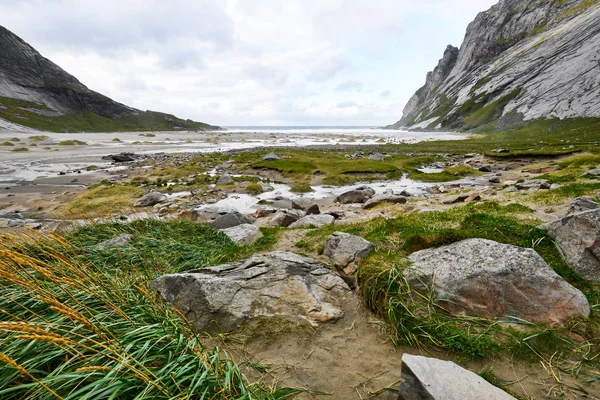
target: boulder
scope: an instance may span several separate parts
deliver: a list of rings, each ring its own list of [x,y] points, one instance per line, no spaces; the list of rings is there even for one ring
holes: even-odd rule
[[[429,290],[433,287],[438,303],[451,313],[478,316],[490,319],[501,317],[515,317],[532,322],[549,324],[562,323],[573,317],[588,317],[590,312],[590,307],[585,295],[562,278],[533,250],[482,239],[470,239],[435,249],[422,250],[409,256],[412,266],[404,273],[408,281],[415,289]]]
[[[482,199],[480,194],[477,192],[473,192],[463,201],[467,203],[478,201],[479,201]]]
[[[325,214],[319,215],[308,215],[291,224],[289,227],[292,228],[306,228],[315,227],[320,228],[329,225],[333,224],[335,222],[335,218],[331,215]]]
[[[97,245],[98,248],[105,249],[117,247],[123,247],[128,245],[134,240],[134,236],[130,234],[123,234],[116,237],[102,242]]]
[[[348,275],[355,273],[359,262],[371,252],[375,249],[374,244],[358,236],[340,232],[335,232],[327,238],[323,254],[328,257],[337,268],[341,269]]]
[[[308,215],[313,215],[320,214],[320,210],[318,205],[312,200],[302,197],[300,197],[292,200],[292,208],[295,209],[304,211]]]
[[[158,192],[151,192],[139,199],[134,203],[134,207],[148,207],[165,202],[169,199],[166,195]]]
[[[375,195],[375,191],[371,188],[367,186],[362,186],[352,190],[351,190],[340,195],[336,198],[336,202],[343,204],[348,204],[365,203]]]
[[[482,172],[486,172],[487,173],[492,172],[492,167],[490,165],[486,165],[484,166],[480,166],[482,167],[478,168],[478,171]]]
[[[248,260],[209,268],[204,268],[177,274],[165,275],[153,281],[153,286],[168,304],[178,309],[188,320],[197,331],[220,332],[229,332],[237,329],[248,319],[280,317],[302,322],[307,321],[313,325],[337,320],[343,317],[341,307],[345,296],[350,294],[350,289],[340,276],[316,260],[285,252],[274,252],[268,254],[251,256]]]
[[[527,180],[521,183],[518,183],[515,185],[517,189],[522,190],[539,190],[543,189],[545,190],[550,189],[550,185],[546,180],[540,179],[534,179],[530,180]]]
[[[405,204],[407,201],[406,197],[402,196],[398,196],[393,194],[383,194],[381,195],[376,195],[366,202],[363,208],[366,209],[371,209],[379,205],[384,203],[397,204]]]
[[[225,174],[220,176],[217,182],[217,186],[231,185],[236,183],[235,182],[234,179],[229,175],[227,174]]]
[[[265,161],[276,161],[281,159],[281,157],[272,152],[264,156],[262,160]]]
[[[447,205],[461,203],[465,202],[470,196],[469,194],[461,194],[459,195],[458,195],[447,197],[442,200],[442,204],[446,204]]]
[[[403,354],[401,368],[400,394],[398,399],[406,400],[516,400],[513,396],[494,386],[478,375],[459,366],[453,362],[413,355]]]
[[[600,281],[600,209],[596,209],[575,214],[553,222],[543,225],[542,228],[546,230],[549,236],[554,239],[562,251],[570,267],[585,278],[591,281]]]
[[[380,153],[374,153],[368,157],[369,160],[380,161],[384,161],[385,159],[384,155]]]
[[[600,176],[600,169],[593,169],[588,171],[581,175],[584,177],[587,176]]]
[[[246,216],[236,211],[229,213],[225,214],[218,217],[213,221],[209,223],[209,227],[210,226],[216,229],[225,229],[233,227],[244,224],[252,224],[252,221]]]
[[[295,210],[283,210],[276,212],[271,222],[271,225],[277,227],[288,227],[299,220],[304,215],[300,212]]]
[[[259,228],[251,224],[244,224],[221,230],[232,240],[232,241],[241,246],[248,246],[253,244],[259,239],[263,237],[263,235]]]
[[[269,207],[261,207],[256,210],[255,215],[256,218],[264,218],[272,215],[276,213],[277,213],[278,209],[277,208]]]
[[[570,205],[568,210],[567,215],[571,215],[583,212],[600,208],[600,204],[590,200],[583,198],[576,198]]]
[[[116,162],[129,162],[134,161],[134,158],[128,154],[124,153],[121,154],[113,155],[110,156],[110,159]]]

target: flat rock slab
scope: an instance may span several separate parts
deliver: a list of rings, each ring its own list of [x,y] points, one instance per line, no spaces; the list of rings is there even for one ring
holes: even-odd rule
[[[210,226],[216,229],[225,229],[233,227],[244,224],[251,224],[252,222],[248,217],[236,211],[229,213],[225,214],[218,217],[213,221],[209,223],[209,227]]]
[[[320,214],[320,209],[318,205],[312,200],[302,197],[300,197],[292,200],[292,205],[293,209],[305,211],[307,215],[313,215]]]
[[[565,256],[570,267],[585,278],[591,281],[600,281],[600,209],[596,209],[575,214],[553,222],[543,225],[542,228],[546,230],[549,236],[555,240]]]
[[[589,317],[590,307],[587,299],[583,293],[565,281],[533,250],[482,239],[468,239],[448,246],[416,252],[409,256],[413,264],[404,274],[413,288],[428,290],[433,286],[438,301],[447,311],[459,315],[463,314],[483,317],[491,319],[502,317],[516,317],[530,322],[551,324],[564,322],[573,317]]]
[[[169,199],[166,195],[158,192],[151,192],[139,199],[134,203],[134,207],[148,207],[165,202]]]
[[[363,208],[366,209],[371,209],[377,207],[377,206],[385,203],[394,204],[404,204],[408,201],[406,197],[392,194],[384,194],[380,195],[376,195],[366,202]]]
[[[335,232],[327,238],[323,254],[328,257],[337,268],[344,270],[344,273],[350,275],[356,272],[357,266],[361,259],[365,257],[375,249],[374,244],[360,237],[342,232]]]
[[[352,190],[351,190],[340,195],[336,198],[336,202],[343,204],[352,204],[365,203],[375,195],[375,191],[371,188],[367,186],[362,186]]]
[[[250,224],[244,224],[222,230],[232,241],[241,246],[248,246],[253,244],[261,238],[263,237],[263,235],[259,228],[254,225]]]
[[[567,215],[571,215],[591,210],[600,209],[600,204],[585,198],[577,198],[570,204]]]
[[[478,375],[459,366],[453,362],[405,354],[402,357],[400,394],[399,400],[517,400],[512,396],[494,386]]]
[[[335,218],[331,215],[325,214],[321,214],[319,215],[308,215],[289,225],[290,228],[306,228],[315,227],[320,228],[325,226],[333,224],[335,222]]]
[[[267,254],[254,256],[245,261],[208,268],[197,269],[184,273],[165,275],[153,281],[153,286],[167,303],[181,311],[197,331],[224,332],[237,330],[247,319],[263,317],[282,317],[298,321],[307,321],[313,325],[336,320],[344,316],[340,308],[344,297],[350,293],[350,289],[339,275],[318,261],[287,252],[274,252]]]

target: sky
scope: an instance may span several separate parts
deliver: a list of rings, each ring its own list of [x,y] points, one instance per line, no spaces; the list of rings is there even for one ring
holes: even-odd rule
[[[153,0],[0,0],[0,24],[12,31],[90,88],[133,107],[171,113],[181,117],[223,126],[262,125],[284,125],[379,126],[394,123],[402,116],[402,109],[414,92],[424,84],[426,73],[434,68],[449,43],[460,47],[468,24],[477,14],[495,4],[496,0]]]

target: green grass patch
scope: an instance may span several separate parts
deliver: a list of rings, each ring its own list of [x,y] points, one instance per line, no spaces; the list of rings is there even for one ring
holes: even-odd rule
[[[39,142],[44,141],[48,139],[49,139],[49,137],[44,135],[32,135],[34,136],[29,136],[28,138],[30,142]]]
[[[76,145],[80,146],[87,145],[87,143],[83,141],[77,140],[62,140],[57,143],[57,145],[62,146],[74,146]]]
[[[532,201],[539,204],[550,205],[560,204],[566,200],[591,194],[597,194],[600,190],[600,182],[581,182],[577,183],[569,183],[555,189],[535,192],[531,197]]]
[[[291,186],[290,191],[294,193],[308,193],[313,191],[313,190],[308,182],[296,182]]]
[[[125,214],[129,211],[133,211],[133,203],[143,195],[143,190],[136,187],[124,185],[113,185],[109,186],[101,185],[100,186],[92,188],[78,198],[60,205],[54,211],[56,214],[71,218],[88,218],[108,216],[117,213]]]
[[[29,149],[22,147],[18,147],[20,148],[15,148],[10,151],[14,152],[25,152],[29,151]]]
[[[0,146],[4,146],[9,147],[15,146],[15,144],[9,141],[5,141],[1,143],[0,142]]]

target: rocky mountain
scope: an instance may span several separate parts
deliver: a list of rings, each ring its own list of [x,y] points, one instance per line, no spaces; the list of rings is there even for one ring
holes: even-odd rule
[[[46,58],[19,37],[0,25],[0,118],[17,124],[50,131],[72,131],[81,130],[85,131],[150,130],[204,130],[216,128],[203,123],[179,119],[172,115],[148,111],[141,111],[122,104],[89,89],[74,77]]]
[[[478,15],[468,27],[464,41],[459,49],[449,45],[435,70],[427,74],[426,83],[413,96],[405,107],[402,119],[388,128],[408,127],[413,129],[480,130],[501,128],[541,119],[567,119],[589,117],[600,118],[600,0],[500,0],[496,5]]]

